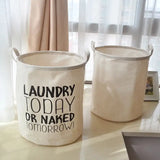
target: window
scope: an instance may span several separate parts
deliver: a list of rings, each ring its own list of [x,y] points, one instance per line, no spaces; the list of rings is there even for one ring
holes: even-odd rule
[[[109,45],[119,45],[130,46],[147,49],[149,43],[153,44],[155,49],[154,54],[151,59],[150,67],[157,71],[159,67],[157,60],[157,56],[159,57],[157,52],[160,48],[159,36],[160,32],[160,20],[159,22],[160,14],[160,0],[125,0],[79,0],[68,0],[69,18],[69,41],[70,45],[69,47],[70,51],[83,53],[90,45],[91,41],[96,41],[96,46]],[[87,71],[88,79],[91,79],[92,75],[92,62],[87,65]],[[93,58],[91,54],[91,61]]]

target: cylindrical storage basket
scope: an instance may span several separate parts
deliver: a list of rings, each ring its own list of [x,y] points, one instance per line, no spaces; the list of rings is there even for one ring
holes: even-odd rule
[[[117,46],[104,46],[100,47],[93,48],[94,56],[94,66],[92,95],[93,103],[92,108],[92,112],[102,118],[107,120],[119,122],[123,122],[133,120],[141,116],[142,112],[142,107],[144,99],[145,88],[146,84],[147,72],[149,58],[153,50],[149,52],[139,49],[129,47]]]
[[[17,62],[17,67],[16,94],[18,113],[19,126],[21,135],[28,140],[34,143],[42,145],[49,145],[56,146],[68,144],[73,142],[79,138],[82,134],[83,120],[82,109],[84,78],[85,65],[88,60],[89,56],[86,57],[86,59],[78,55],[66,52],[56,51],[42,51],[20,55],[16,49],[13,50],[16,55],[16,59],[14,54],[14,57]]]

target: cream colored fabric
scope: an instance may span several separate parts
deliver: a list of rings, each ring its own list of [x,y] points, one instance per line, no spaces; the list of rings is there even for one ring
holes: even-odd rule
[[[66,53],[61,54],[58,52],[50,53],[42,53],[40,54],[39,53],[33,54],[29,54],[29,56],[20,56],[20,57],[17,63],[17,84],[16,91],[18,114],[19,126],[21,135],[28,140],[37,144],[44,145],[51,145],[56,146],[68,144],[73,142],[81,136],[83,128],[82,104],[83,100],[84,70],[84,64],[76,68],[68,69],[64,68],[59,70],[55,69],[56,67],[75,66],[84,63],[84,59],[74,55],[70,55]],[[33,66],[25,65],[29,64]],[[47,66],[52,68],[46,68]]]
[[[113,47],[109,48],[102,48],[98,50],[102,52],[95,51],[94,63],[93,86],[93,105],[92,112],[102,118],[107,120],[120,122],[129,121],[138,118],[142,113],[142,106],[144,99],[145,86],[146,82],[147,75],[148,59],[149,54],[140,50],[136,50],[124,48],[116,48]],[[142,58],[143,56],[147,59],[132,59],[136,57]],[[115,56],[122,57],[123,58],[113,58]],[[127,56],[129,59],[122,59]],[[112,58],[109,56],[113,56]]]
[[[47,50],[63,50],[67,51],[68,49],[68,17],[67,0],[31,0],[30,20],[29,25],[28,47],[29,52],[30,51]]]

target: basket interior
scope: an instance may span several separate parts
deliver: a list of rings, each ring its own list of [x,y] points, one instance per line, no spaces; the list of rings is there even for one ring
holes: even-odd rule
[[[63,53],[55,53],[40,52],[36,53],[31,53],[23,55],[19,57],[19,60],[24,63],[37,66],[53,66],[58,67],[73,66],[78,65],[82,63],[84,61],[82,57],[79,56],[74,54],[65,53],[61,52]]]
[[[104,54],[115,57],[120,57],[135,58],[145,57],[149,56],[149,53],[147,51],[139,49],[136,49],[128,47],[110,47],[106,46],[108,47],[97,47],[96,50]]]

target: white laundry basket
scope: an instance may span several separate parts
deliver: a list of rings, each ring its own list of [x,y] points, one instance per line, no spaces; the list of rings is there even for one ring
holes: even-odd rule
[[[148,62],[153,50],[149,52],[139,49],[129,47],[117,46],[110,46],[94,47],[93,45],[94,59],[94,66],[92,96],[93,99],[92,112],[102,118],[107,120],[119,122],[129,121],[137,118],[142,115],[142,106],[144,99],[145,88],[147,75]]]
[[[56,146],[68,144],[73,142],[81,136],[83,124],[82,113],[83,90],[84,82],[84,77],[85,65],[89,58],[88,54],[86,58],[71,53],[58,51],[42,51],[20,55],[16,49],[14,49],[14,57],[17,62],[17,66],[16,95],[18,112],[19,126],[21,135],[28,140],[37,144],[44,145],[49,145]]]

